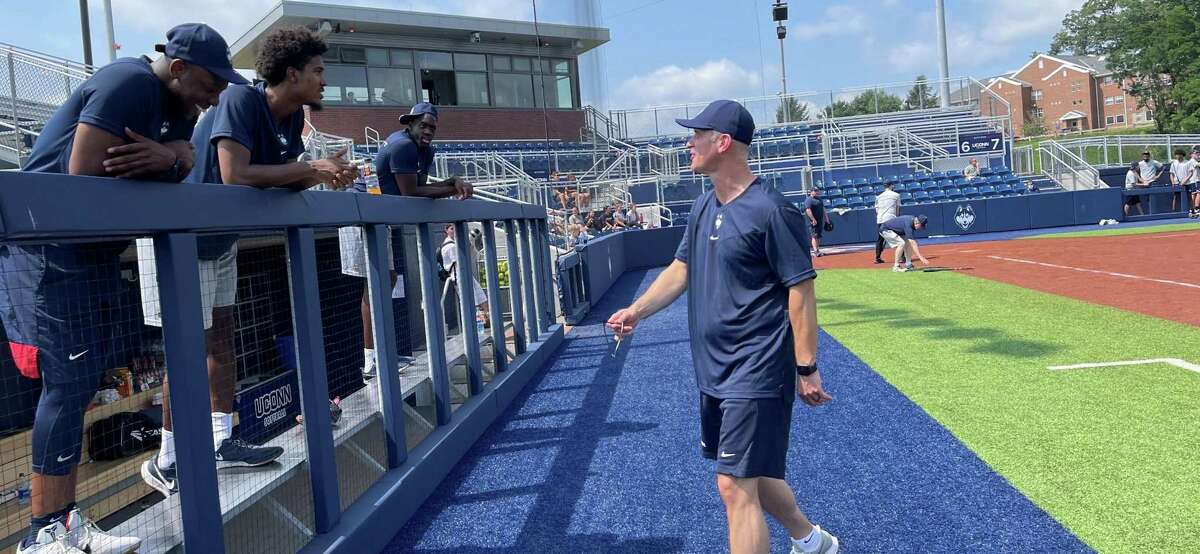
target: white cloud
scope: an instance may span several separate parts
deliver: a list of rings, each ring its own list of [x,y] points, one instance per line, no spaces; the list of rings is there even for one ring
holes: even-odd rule
[[[705,102],[720,98],[732,98],[757,95],[761,93],[760,87],[761,77],[757,72],[747,70],[727,59],[709,61],[697,67],[682,68],[674,65],[665,66],[646,74],[628,78],[618,86],[615,98],[621,107],[640,107],[679,104],[694,102]]]
[[[800,23],[792,26],[790,30],[792,36],[799,40],[811,40],[819,38],[827,38],[862,32],[866,27],[866,14],[855,8],[845,5],[833,5],[825,9],[822,18],[811,23]]]
[[[993,0],[987,4],[991,7],[986,34],[989,39],[1001,43],[1008,43],[1020,40],[1052,35],[1060,29],[1062,21],[1067,12],[1080,8],[1084,0]]]

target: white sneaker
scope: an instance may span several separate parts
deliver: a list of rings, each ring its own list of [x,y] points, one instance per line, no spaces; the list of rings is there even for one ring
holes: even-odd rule
[[[364,380],[370,380],[374,378],[377,374],[377,368],[376,364],[373,359],[365,365],[362,369],[362,373]]]
[[[902,266],[893,266],[892,271],[895,272],[905,272],[909,271],[909,268]]]
[[[24,540],[18,543],[16,554],[81,554],[85,552],[73,546],[67,541],[68,533],[66,528],[60,520],[39,530],[35,542],[25,546]]]
[[[101,529],[84,515],[80,509],[74,508],[67,517],[67,542],[76,549],[93,554],[127,554],[135,551],[141,546],[141,539],[134,537],[111,535]]]
[[[837,538],[831,534],[821,529],[818,525],[814,525],[814,529],[820,540],[815,550],[809,551],[803,551],[794,539],[792,545],[791,554],[836,554],[839,550],[839,543]]]

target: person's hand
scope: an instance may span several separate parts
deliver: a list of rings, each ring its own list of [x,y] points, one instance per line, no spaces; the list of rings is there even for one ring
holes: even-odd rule
[[[173,167],[178,157],[175,151],[171,148],[145,137],[126,127],[125,132],[134,141],[127,144],[110,148],[106,151],[109,157],[103,164],[108,175],[119,178],[133,178],[164,173]]]
[[[357,169],[343,158],[348,150],[345,147],[332,156],[323,159],[308,161],[310,167],[317,173],[316,178],[319,182],[327,183],[336,188],[343,188],[348,184],[352,183],[357,174]]]
[[[929,264],[929,261],[924,257],[920,257],[919,259],[922,264],[926,266],[930,265]]]
[[[807,376],[797,376],[796,388],[797,394],[806,405],[813,406],[818,406],[833,399],[823,388],[819,371],[817,371]]]
[[[606,324],[614,334],[616,338],[623,338],[632,333],[639,321],[638,313],[631,308],[624,308],[614,313],[608,320]]]
[[[456,191],[456,195],[459,199],[463,200],[471,198],[473,195],[473,185],[460,177],[454,177],[453,185]]]
[[[195,147],[190,141],[184,140],[177,140],[163,144],[174,152],[180,161],[180,179],[190,173],[195,164]]]

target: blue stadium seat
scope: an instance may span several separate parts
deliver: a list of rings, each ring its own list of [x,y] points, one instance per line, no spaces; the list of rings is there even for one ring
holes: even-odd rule
[[[838,208],[847,207],[847,202],[846,198],[839,197],[831,200],[831,206],[834,208]]]
[[[929,200],[932,202],[939,202],[944,201],[948,198],[946,192],[940,189],[934,189],[928,193],[929,195]]]
[[[846,203],[847,207],[852,209],[861,208],[864,204],[862,197],[858,196],[850,196],[846,198]]]
[[[995,186],[991,185],[984,185],[979,187],[978,188],[978,193],[980,197],[985,198],[996,196],[997,192]]]
[[[949,188],[947,189],[942,189],[945,193],[948,200],[960,200],[966,197],[963,190],[959,188]]]
[[[979,196],[978,188],[973,186],[962,187],[961,191],[966,198],[971,199],[978,198]]]
[[[912,201],[913,197],[912,193],[905,191],[900,193],[900,198],[902,203],[907,203]]]
[[[913,201],[918,204],[928,203],[930,200],[930,196],[928,192],[922,191],[918,191],[913,194]]]
[[[995,186],[996,194],[1004,197],[1011,196],[1015,194],[1015,192],[1012,187],[1012,186],[1005,182],[1003,182]]]

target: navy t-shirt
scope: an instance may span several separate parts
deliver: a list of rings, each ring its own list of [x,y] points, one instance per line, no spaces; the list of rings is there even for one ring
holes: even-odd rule
[[[196,163],[184,182],[222,184],[216,144],[222,139],[230,139],[249,149],[251,165],[279,165],[294,162],[305,150],[301,135],[304,125],[304,109],[299,109],[281,122],[276,120],[269,109],[264,85],[230,85],[220,96],[219,103],[207,112],[196,127],[192,141],[195,151]],[[198,242],[199,255],[203,259],[214,259],[225,253],[237,240],[237,235],[215,235],[200,238]]]
[[[788,288],[816,276],[810,259],[808,220],[797,207],[759,178],[737,198],[722,206],[711,189],[693,203],[688,227],[674,257],[688,265],[688,299],[690,339],[698,386],[702,393],[719,398],[770,398],[793,393],[795,378],[794,339],[788,314]]]
[[[914,230],[913,223],[916,218],[911,215],[901,215],[893,218],[881,224],[881,230],[890,230],[902,237],[911,238]]]
[[[380,150],[375,159],[376,168],[381,194],[402,195],[394,175],[416,175],[418,186],[425,185],[434,159],[435,151],[433,147],[421,148],[410,136],[406,128],[391,134],[387,139],[387,144]]]
[[[73,91],[65,103],[57,109],[42,130],[22,171],[68,174],[75,133],[79,123],[86,123],[129,141],[133,140],[124,133],[126,127],[154,141],[188,140],[197,121],[183,113],[170,93],[152,71],[149,60],[145,58],[122,58],[103,67]]]
[[[810,196],[804,200],[804,209],[811,209],[814,218],[818,224],[822,223],[824,218],[825,208],[823,202],[820,198],[814,198]]]

